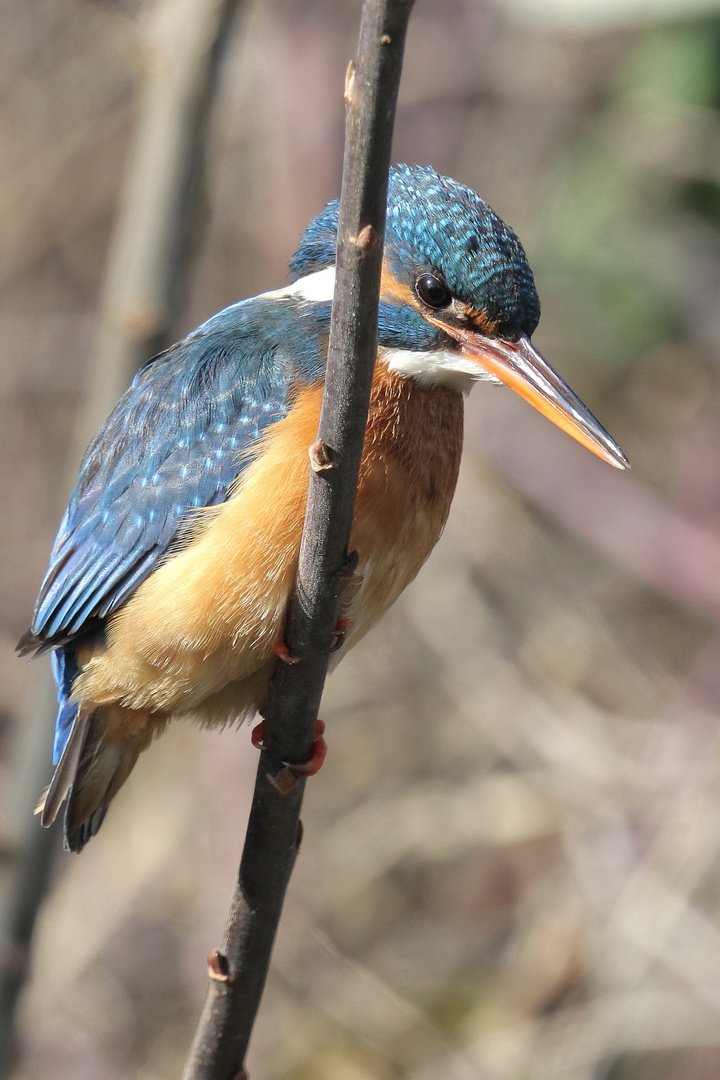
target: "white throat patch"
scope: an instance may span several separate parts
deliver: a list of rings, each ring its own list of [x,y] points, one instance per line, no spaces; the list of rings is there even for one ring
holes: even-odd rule
[[[423,385],[436,386],[446,386],[468,395],[474,382],[485,381],[501,386],[501,381],[488,372],[484,372],[477,364],[465,358],[456,350],[415,351],[381,347],[378,351],[379,358],[387,365],[388,369],[404,377],[413,378]]]
[[[474,382],[483,381],[501,385],[500,380],[461,355],[459,351],[451,349],[424,351],[403,350],[395,348],[379,347],[377,356],[392,371],[403,377],[412,378],[424,385],[434,386],[438,385],[447,386],[465,394],[469,393]],[[284,288],[261,294],[261,298],[268,299],[294,298],[312,303],[333,301],[335,281],[335,266],[304,276]]]

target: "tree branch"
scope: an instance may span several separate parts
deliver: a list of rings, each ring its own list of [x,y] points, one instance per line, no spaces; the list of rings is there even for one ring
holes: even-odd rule
[[[340,603],[377,346],[377,318],[391,143],[406,31],[413,0],[364,0],[356,64],[350,65],[346,82],[346,135],[336,263],[337,271],[326,378],[317,448],[333,467],[310,471],[309,495],[295,591],[286,633],[287,644],[302,663],[280,666],[273,682],[247,835],[223,944],[208,960],[211,986],[182,1080],[236,1080],[243,1076],[246,1052],[261,997],[287,885],[300,842],[300,811],[305,781],[297,780],[289,790],[281,781],[289,775],[283,763],[305,761],[310,753]]]

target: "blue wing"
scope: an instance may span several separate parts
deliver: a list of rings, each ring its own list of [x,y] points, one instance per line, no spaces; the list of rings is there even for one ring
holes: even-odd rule
[[[118,609],[155,567],[181,533],[194,510],[224,502],[257,437],[270,424],[285,415],[293,384],[318,380],[322,372],[320,328],[287,302],[257,298],[224,310],[183,341],[145,365],[87,451],[73,495],[56,539],[48,570],[39,595],[30,632],[21,642],[22,651],[55,648],[87,632]],[[285,344],[292,342],[292,358]]]
[[[321,380],[331,305],[305,305],[296,301],[256,298],[220,312],[183,341],[146,364],[86,452],[74,492],[55,541],[49,568],[38,597],[31,628],[18,645],[20,652],[53,650],[52,660],[58,700],[53,759],[57,765],[76,719],[79,705],[72,698],[72,685],[79,671],[78,646],[103,641],[105,620],[129,598],[173,545],[196,510],[223,502],[242,468],[252,459],[252,446],[263,430],[286,414],[295,388]]]

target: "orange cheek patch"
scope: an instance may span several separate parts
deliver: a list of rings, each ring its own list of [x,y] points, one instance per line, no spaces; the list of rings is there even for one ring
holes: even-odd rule
[[[415,307],[420,311],[420,305],[414,293],[406,283],[399,281],[390,269],[387,260],[384,260],[381,281],[381,289],[380,296],[382,301],[397,302]]]
[[[489,337],[497,337],[498,325],[497,321],[490,320],[484,310],[472,308],[466,305],[466,316],[476,331]]]

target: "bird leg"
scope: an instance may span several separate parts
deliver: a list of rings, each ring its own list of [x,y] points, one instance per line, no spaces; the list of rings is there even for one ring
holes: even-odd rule
[[[333,632],[333,637],[331,646],[329,650],[332,654],[342,647],[348,632],[350,625],[350,619],[343,617],[339,617]],[[272,653],[285,663],[290,665],[298,663],[301,658],[291,654],[288,646],[284,638],[280,638],[272,646]]]

